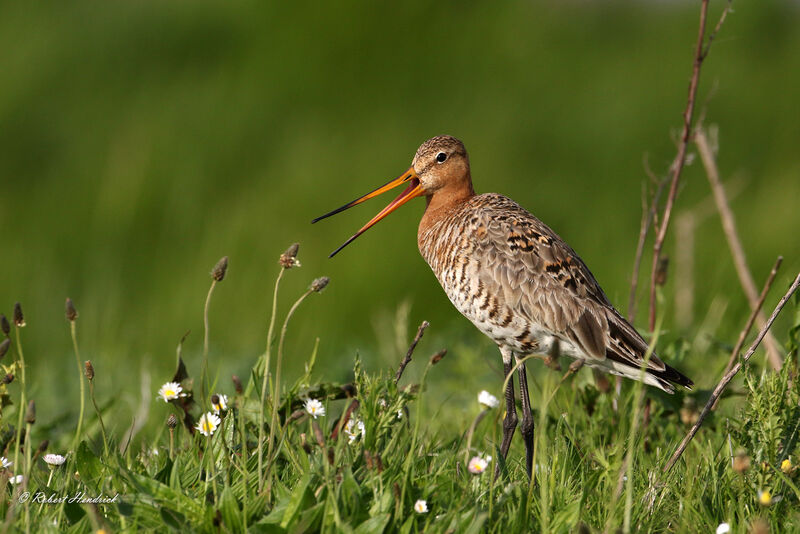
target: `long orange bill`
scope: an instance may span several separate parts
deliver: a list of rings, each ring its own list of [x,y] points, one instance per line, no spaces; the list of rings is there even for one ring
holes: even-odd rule
[[[313,223],[341,212],[385,192],[406,182],[410,182],[407,188],[349,239],[342,245],[328,256],[332,257],[353,241],[363,233],[389,214],[413,198],[423,194],[419,179],[413,167],[410,167],[407,171],[397,178],[367,194],[345,205],[319,217],[315,218],[312,222]]]

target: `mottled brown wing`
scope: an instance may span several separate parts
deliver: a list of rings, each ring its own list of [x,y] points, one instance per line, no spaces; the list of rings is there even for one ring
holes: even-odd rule
[[[483,196],[483,208],[479,216],[479,228],[484,228],[486,232],[478,232],[475,254],[486,261],[485,269],[480,270],[481,279],[489,292],[502,297],[511,308],[560,338],[568,340],[578,346],[587,357],[602,360],[607,359],[628,369],[624,374],[634,377],[631,373],[641,367],[648,345],[634,327],[615,310],[590,271],[580,258],[552,229],[507,197],[491,194]],[[673,391],[670,381],[691,388],[692,381],[653,354],[647,364],[647,373],[655,377],[664,391]]]
[[[482,280],[494,293],[502,296],[508,306],[557,336],[565,338],[579,347],[588,357],[605,360],[606,354],[608,325],[605,308],[611,305],[590,271],[573,250],[554,232],[534,216],[506,197],[493,194],[491,200],[480,213],[481,225],[486,228],[485,236],[479,239],[477,254],[487,262],[481,272]]]

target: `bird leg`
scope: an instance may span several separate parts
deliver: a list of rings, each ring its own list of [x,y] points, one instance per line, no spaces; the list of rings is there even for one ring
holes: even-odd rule
[[[506,412],[503,422],[503,436],[500,451],[501,456],[505,461],[518,420],[516,410],[512,369],[512,362],[510,353],[506,359],[506,354],[503,352],[504,368],[504,375],[508,382],[505,390]],[[500,462],[497,462],[495,472],[495,477],[499,476],[500,468]]]
[[[524,440],[526,451],[526,468],[530,480],[532,474],[533,450],[534,422],[530,403],[526,373],[525,362],[519,362],[519,366],[518,370],[520,383],[520,392],[522,407],[522,417],[521,432]]]

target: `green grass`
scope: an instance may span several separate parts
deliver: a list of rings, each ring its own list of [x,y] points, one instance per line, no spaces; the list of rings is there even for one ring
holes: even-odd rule
[[[179,345],[174,379],[182,383],[186,397],[152,404],[143,416],[164,422],[157,430],[131,440],[118,431],[106,437],[99,417],[113,418],[113,409],[88,410],[79,444],[75,448],[72,433],[48,424],[49,416],[38,413],[16,463],[0,475],[5,497],[0,505],[7,527],[18,531],[161,530],[212,532],[577,532],[623,531],[644,532],[713,532],[719,523],[728,521],[736,532],[745,532],[755,521],[767,522],[775,532],[800,529],[800,496],[793,470],[780,470],[787,458],[797,465],[800,391],[797,384],[797,346],[800,329],[800,299],[795,298],[791,331],[788,337],[790,355],[782,372],[760,371],[753,361],[741,381],[705,425],[673,470],[665,475],[661,469],[710,392],[701,389],[672,396],[627,382],[615,411],[611,394],[600,393],[584,370],[562,382],[561,374],[529,362],[536,428],[533,484],[528,482],[520,444],[516,440],[497,480],[490,476],[498,457],[503,411],[479,406],[471,375],[472,364],[458,360],[469,351],[457,348],[436,364],[421,352],[422,343],[398,385],[392,369],[367,371],[358,356],[348,383],[316,382],[317,349],[302,360],[304,372],[272,385],[281,394],[277,405],[269,387],[262,403],[263,359],[255,361],[249,384],[238,392],[228,379],[211,379],[210,391],[229,395],[220,425],[210,437],[188,430],[211,400],[193,397],[200,390],[184,363]],[[14,382],[0,386],[4,401],[2,429],[4,456],[13,456],[18,399],[25,389]],[[689,342],[676,339],[659,341],[660,355],[677,366],[687,357]],[[49,450],[65,454],[66,464],[51,469],[43,462],[36,435],[49,436]],[[466,467],[470,456],[493,457],[485,474],[471,474]],[[460,400],[448,399],[437,376],[461,383]],[[310,398],[323,402],[326,414],[313,419],[302,406]],[[288,321],[274,340],[280,360],[286,335],[294,325]],[[93,504],[68,501],[75,496],[112,498],[114,502]],[[330,307],[326,293],[314,297],[302,306]],[[364,422],[364,433],[346,426],[342,414],[349,410],[349,419]],[[94,383],[105,380],[103,369],[96,369],[89,387],[94,404]],[[14,473],[28,473],[24,483],[13,485],[4,481]],[[746,471],[733,469],[734,455],[750,460]],[[275,408],[278,417],[259,419],[260,407]],[[650,408],[645,420],[635,418],[643,407],[641,392]],[[427,501],[427,514],[413,511],[419,499]],[[266,434],[274,437],[274,447],[258,447]],[[4,371],[17,372],[19,351]],[[26,328],[13,328],[12,339],[21,341]],[[768,504],[758,502],[763,491],[772,495]],[[212,359],[208,365],[212,377],[220,364]],[[288,280],[303,271],[282,270]],[[174,429],[166,423],[169,414],[177,417]],[[259,433],[259,420],[266,420],[267,433]],[[716,356],[711,353],[690,355],[693,359]],[[78,405],[78,399],[64,398],[61,402]],[[147,395],[155,396],[158,385],[153,384]],[[498,393],[499,382],[485,385]],[[80,332],[81,317],[71,324]],[[159,384],[174,377],[157,376]],[[629,454],[632,465],[622,468]],[[295,300],[280,293],[279,300]]]

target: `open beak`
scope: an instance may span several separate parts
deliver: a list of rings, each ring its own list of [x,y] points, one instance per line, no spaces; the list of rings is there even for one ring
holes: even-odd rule
[[[409,184],[406,189],[342,245],[329,255],[331,258],[367,230],[389,214],[410,200],[423,194],[418,175],[412,166],[407,171],[397,178],[367,194],[349,203],[326,214],[316,218],[311,222],[313,223],[341,212],[400,185],[405,183]]]

